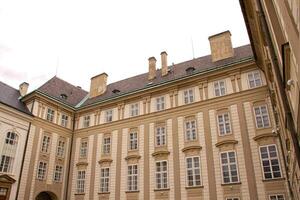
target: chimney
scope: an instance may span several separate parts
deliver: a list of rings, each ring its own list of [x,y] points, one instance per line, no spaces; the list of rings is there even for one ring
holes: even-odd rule
[[[22,97],[26,95],[28,90],[29,84],[26,82],[24,82],[19,85],[19,90],[20,94]]]
[[[153,80],[156,76],[156,61],[155,57],[151,57],[148,59],[149,63],[149,67],[148,80]]]
[[[230,31],[227,31],[213,35],[208,38],[210,43],[211,53],[212,61],[214,62],[228,58],[235,56],[234,55],[234,51],[232,47],[231,39],[231,35]]]
[[[90,91],[89,97],[91,98],[94,97],[98,96],[106,92],[107,84],[107,79],[108,75],[106,73],[102,73],[98,75],[91,78]]]
[[[168,69],[167,60],[167,56],[168,54],[164,51],[160,53],[161,57],[161,66],[162,64],[161,68],[162,76],[164,76],[168,74]]]

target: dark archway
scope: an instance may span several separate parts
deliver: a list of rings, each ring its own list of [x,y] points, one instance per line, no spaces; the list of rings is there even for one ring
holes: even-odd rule
[[[58,200],[58,199],[54,193],[46,191],[42,191],[44,192],[39,193],[36,198],[35,200]]]

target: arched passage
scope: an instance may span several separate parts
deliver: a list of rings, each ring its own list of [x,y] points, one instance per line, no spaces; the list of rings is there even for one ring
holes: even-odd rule
[[[44,192],[40,192],[37,196],[35,200],[58,200],[57,196],[53,193],[48,191],[42,191]]]

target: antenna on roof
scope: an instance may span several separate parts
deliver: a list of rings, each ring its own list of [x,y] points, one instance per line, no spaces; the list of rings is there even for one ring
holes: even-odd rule
[[[55,76],[57,76],[59,64],[59,56],[57,56],[57,60],[56,69]]]
[[[193,59],[195,59],[194,53],[194,49],[193,40],[191,36],[191,43],[192,51]]]

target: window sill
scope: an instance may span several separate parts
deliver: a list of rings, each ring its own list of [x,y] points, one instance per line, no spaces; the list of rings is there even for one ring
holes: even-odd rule
[[[110,194],[110,192],[98,192],[98,195],[101,195]]]
[[[198,185],[200,186],[187,186],[184,188],[189,189],[193,189],[200,188],[204,188],[204,186],[202,185]]]
[[[285,180],[285,178],[283,177],[279,178],[275,178],[269,179],[264,179],[261,181],[266,182],[279,181]]]
[[[80,196],[81,195],[85,195],[85,193],[75,193],[74,195]]]
[[[160,189],[154,189],[155,193],[157,191],[169,191],[171,189],[169,188],[162,188]]]
[[[242,183],[240,182],[237,182],[233,183],[222,183],[221,186],[227,186],[236,185],[240,185]]]
[[[125,191],[125,193],[139,193],[141,191],[137,190],[135,191]]]

